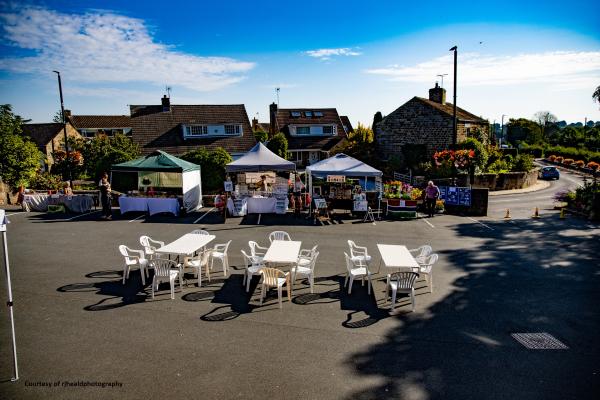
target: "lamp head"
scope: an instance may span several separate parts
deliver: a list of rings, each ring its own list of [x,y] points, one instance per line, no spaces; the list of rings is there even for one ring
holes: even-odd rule
[[[457,50],[457,46],[455,46],[451,48],[450,47],[449,51],[456,51]]]

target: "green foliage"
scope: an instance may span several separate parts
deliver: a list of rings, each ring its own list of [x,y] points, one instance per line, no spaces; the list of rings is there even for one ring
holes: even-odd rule
[[[521,142],[523,143],[520,143],[519,148],[520,153],[523,153],[532,155],[533,157],[540,158],[544,156],[544,146],[540,145],[529,145],[525,142]]]
[[[512,165],[511,171],[516,172],[527,172],[532,170],[534,166],[533,161],[533,157],[528,154],[519,154],[515,159]]]
[[[519,118],[517,119],[510,119],[507,125],[507,138],[510,143],[514,144],[520,141],[525,141],[532,144],[539,143],[543,141],[542,131],[539,125],[533,121],[523,118]]]
[[[63,184],[61,176],[56,174],[51,174],[46,172],[36,174],[30,181],[29,184],[33,189],[44,190],[57,190],[61,189]]]
[[[201,166],[202,185],[205,192],[217,192],[223,189],[223,183],[225,179],[226,171],[225,169],[227,164],[233,161],[233,159],[227,151],[220,147],[219,147],[212,151],[202,148],[184,154],[181,158],[185,160]]]
[[[472,137],[465,140],[457,145],[457,149],[464,149],[473,150],[475,153],[474,164],[476,168],[476,172],[483,171],[487,165],[488,159],[488,153],[485,146],[477,139]]]
[[[600,152],[596,152],[587,150],[583,148],[565,147],[559,146],[547,147],[544,154],[549,155],[562,156],[563,158],[567,158],[580,159],[589,162],[591,161],[600,162]]]
[[[355,143],[359,145],[372,143],[374,139],[373,130],[369,127],[363,125],[359,122],[357,127],[348,136],[348,140]]]
[[[267,144],[267,148],[279,156],[285,159],[287,158],[288,148],[288,142],[286,136],[280,132],[275,135],[271,138]]]
[[[268,139],[268,133],[264,131],[260,130],[256,131],[254,131],[254,135],[257,141],[263,143],[267,141]]]
[[[51,168],[51,172],[54,174],[59,175],[65,180],[69,180],[69,168],[73,179],[79,179],[84,176],[83,159],[80,151],[71,149],[69,152],[69,158],[67,162],[66,152],[62,150],[58,150],[53,153],[54,163]]]
[[[366,163],[374,166],[379,165],[379,160],[377,156],[372,129],[363,125],[359,122],[353,133],[350,133],[346,141],[342,145],[337,147],[334,151],[334,153],[343,153],[360,160]]]
[[[12,107],[8,104],[0,105],[0,176],[2,180],[12,186],[25,185],[35,176],[36,172],[41,166],[42,153],[38,150],[36,145],[27,138],[22,136],[21,126],[24,121],[20,116],[16,115],[12,112]]]
[[[140,156],[140,151],[138,145],[133,142],[130,137],[121,134],[117,134],[111,137],[104,135],[98,135],[89,140],[80,139],[74,142],[73,148],[81,152],[83,159],[83,169],[84,173],[95,179],[100,177],[103,172],[109,172],[112,165],[134,159]]]

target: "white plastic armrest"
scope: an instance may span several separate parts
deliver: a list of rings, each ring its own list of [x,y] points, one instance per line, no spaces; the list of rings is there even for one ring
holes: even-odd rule
[[[305,257],[310,256],[311,252],[311,250],[307,249],[302,249],[299,254],[300,257]]]
[[[142,259],[146,258],[144,256],[144,252],[141,250],[134,250],[130,249],[130,252],[138,254],[138,256],[132,256],[135,258]]]

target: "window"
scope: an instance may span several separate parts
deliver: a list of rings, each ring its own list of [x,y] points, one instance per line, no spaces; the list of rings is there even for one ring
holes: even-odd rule
[[[235,135],[240,133],[240,126],[238,125],[225,125],[225,134],[228,135]]]
[[[314,116],[317,117],[323,117],[323,113],[320,111],[314,111]]]
[[[333,126],[323,126],[323,134],[333,134]]]
[[[188,127],[188,133],[187,131],[188,136],[196,136],[207,135],[208,133],[208,128],[207,126],[197,125],[193,125]]]
[[[299,135],[310,135],[310,127],[306,126],[302,127],[297,127],[296,130],[296,134]]]
[[[300,111],[291,111],[290,113],[291,117],[297,118],[301,117],[301,115]]]
[[[242,125],[238,124],[231,124],[229,125],[182,125],[184,138],[211,137],[238,136],[241,136],[243,133]]]
[[[313,115],[312,111],[305,111],[305,113],[304,113],[306,118],[311,118]]]

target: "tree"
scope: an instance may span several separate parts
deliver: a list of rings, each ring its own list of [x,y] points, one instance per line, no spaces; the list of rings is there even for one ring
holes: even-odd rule
[[[60,175],[64,181],[69,179],[69,171],[71,171],[73,178],[77,179],[81,177],[83,173],[83,158],[81,152],[77,150],[71,150],[69,153],[69,160],[67,161],[66,151],[58,150],[53,153],[54,163],[51,170],[52,174]]]
[[[36,145],[27,138],[23,136],[21,126],[24,121],[21,117],[13,113],[11,105],[5,104],[0,106],[0,178],[11,186],[26,185],[36,174],[41,165],[42,154],[38,149]]]
[[[358,159],[371,165],[378,164],[378,159],[375,153],[374,135],[372,129],[364,125],[359,122],[358,125],[353,132],[349,133],[348,137],[344,144],[338,147],[334,151],[334,153],[343,153]]]
[[[275,135],[269,140],[267,144],[267,148],[282,158],[287,159],[288,147],[288,143],[287,139],[284,134],[280,132]]]
[[[232,161],[232,158],[227,151],[220,147],[219,147],[212,151],[209,151],[205,148],[201,148],[184,154],[181,158],[185,160],[201,166],[202,186],[207,191],[217,191],[223,188],[223,183],[225,179],[226,171],[226,165]]]
[[[600,103],[600,84],[595,90],[593,94],[592,95],[593,100],[599,103]]]
[[[112,165],[134,159],[140,156],[140,152],[139,147],[128,137],[122,134],[117,134],[111,137],[104,135],[98,135],[89,140],[80,139],[74,142],[73,149],[80,151],[83,157],[83,169],[87,175],[95,179],[101,176],[102,172],[109,171]]]
[[[54,114],[52,121],[55,123],[62,123],[62,112],[63,111],[59,110]]]
[[[506,126],[507,126],[507,138],[510,143],[515,144],[520,141],[524,141],[530,144],[535,144],[540,142],[543,140],[542,131],[539,125],[532,121],[524,118],[513,119],[511,118]]]
[[[554,124],[558,122],[557,117],[548,111],[539,111],[534,114],[534,120],[537,122],[539,127],[540,127],[542,139],[546,140],[546,130],[549,126]]]
[[[268,133],[262,130],[256,130],[258,131],[254,131],[254,135],[257,141],[263,143],[267,141],[268,139]]]

